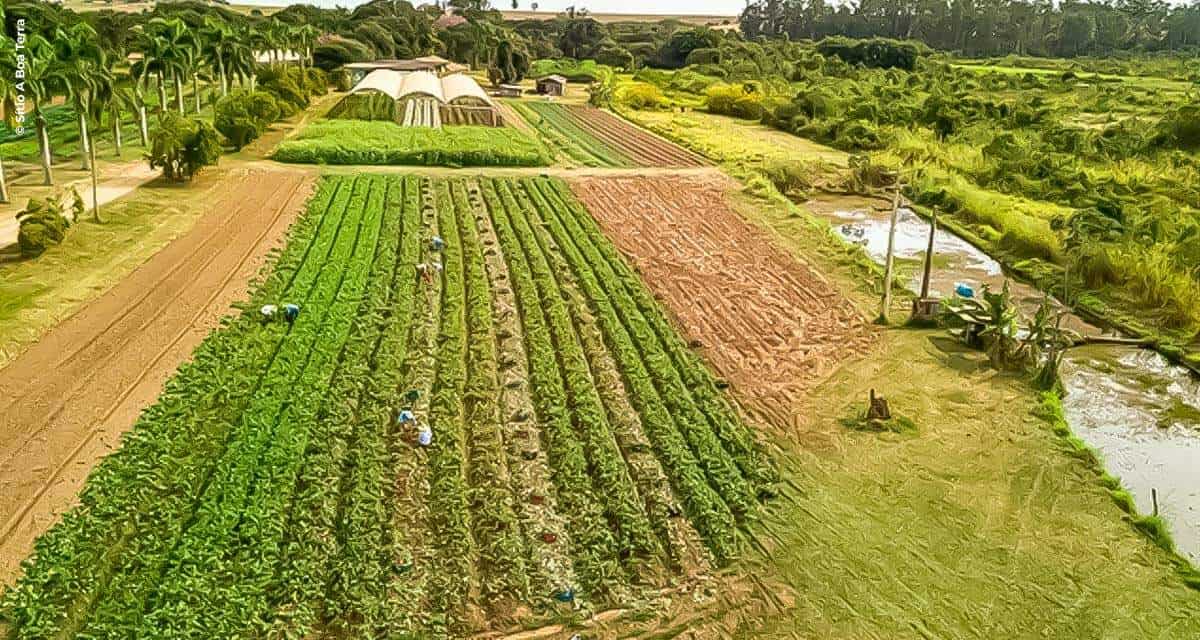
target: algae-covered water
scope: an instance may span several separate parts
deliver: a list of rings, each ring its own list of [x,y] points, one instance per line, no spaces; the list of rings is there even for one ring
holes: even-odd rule
[[[1065,392],[1064,415],[1075,434],[1099,451],[1109,472],[1118,477],[1133,496],[1140,512],[1149,513],[1153,511],[1152,490],[1157,490],[1159,511],[1168,522],[1178,549],[1194,562],[1200,562],[1200,382],[1186,369],[1173,365],[1154,351],[1123,346],[1092,345],[1069,350],[1061,372]],[[1006,279],[1000,264],[981,250],[941,228],[935,238],[930,292],[935,297],[951,296],[960,282],[978,291],[985,284],[998,291]],[[882,264],[886,258],[890,212],[870,209],[837,212],[822,216],[849,242],[861,244],[873,259]],[[929,223],[907,209],[900,209],[893,248],[901,274],[907,275],[913,291],[920,288],[921,266],[928,241]],[[1030,285],[1010,280],[1010,292],[1026,314],[1033,314],[1045,295]],[[1098,335],[1102,330],[1071,314],[1065,324],[1085,335]]]

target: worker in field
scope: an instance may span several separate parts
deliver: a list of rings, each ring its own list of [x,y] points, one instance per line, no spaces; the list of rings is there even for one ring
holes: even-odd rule
[[[277,306],[273,304],[265,304],[260,309],[260,320],[263,325],[265,325],[271,322],[276,318],[276,314],[278,310]]]
[[[408,409],[403,409],[396,414],[396,423],[402,427],[405,427],[416,424],[416,419],[414,413]]]
[[[422,424],[419,429],[417,441],[420,446],[425,447],[429,447],[432,443],[433,435],[431,427],[427,424]]]
[[[439,236],[436,235],[431,238],[430,245],[430,249],[434,252],[441,252],[445,247],[445,243],[443,239]]]
[[[283,306],[284,318],[289,323],[289,327],[293,325],[300,312],[300,307],[297,305],[292,303],[288,303]]]

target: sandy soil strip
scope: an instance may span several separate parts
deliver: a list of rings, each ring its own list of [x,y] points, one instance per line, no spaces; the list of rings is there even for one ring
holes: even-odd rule
[[[582,178],[571,181],[572,188],[622,252],[631,260],[688,338],[699,343],[707,360],[729,381],[752,412],[783,428],[792,426],[796,404],[812,386],[846,358],[864,350],[871,340],[869,326],[847,299],[814,269],[775,247],[767,234],[744,221],[726,202],[725,193],[731,186],[728,180],[694,177],[621,178]]]
[[[13,581],[20,561],[30,552],[34,538],[49,527],[70,507],[94,464],[118,445],[119,437],[159,394],[165,381],[236,302],[245,297],[249,282],[258,272],[270,248],[276,246],[310,194],[313,180],[307,173],[234,171],[228,175],[216,201],[190,232],[171,243],[121,283],[62,323],[0,372],[0,538],[0,584]]]

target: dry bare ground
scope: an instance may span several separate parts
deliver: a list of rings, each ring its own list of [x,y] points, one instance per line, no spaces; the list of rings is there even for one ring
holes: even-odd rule
[[[674,315],[678,325],[747,404],[748,409],[778,426],[793,426],[797,402],[839,363],[864,351],[873,338],[868,324],[847,298],[815,269],[776,248],[766,234],[743,220],[726,202],[724,193],[734,185],[726,178],[714,176],[581,178],[572,181],[572,188],[623,253],[631,260],[659,299]]]
[[[249,281],[257,273],[269,249],[277,244],[311,192],[313,177],[302,173],[234,171],[226,180],[219,197],[191,231],[171,243],[114,288],[53,329],[0,372],[0,519],[0,584],[11,582],[37,535],[47,529],[73,503],[94,463],[116,446],[120,436],[159,393],[163,383],[236,301],[245,298]]]

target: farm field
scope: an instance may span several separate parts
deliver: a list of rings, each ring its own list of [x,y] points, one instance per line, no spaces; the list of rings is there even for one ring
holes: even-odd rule
[[[775,473],[707,370],[672,328],[662,310],[562,182],[547,178],[450,180],[397,176],[326,177],[244,314],[210,335],[134,427],[119,451],[99,464],[81,495],[81,504],[40,540],[23,579],[4,596],[4,618],[19,637],[171,634],[235,635],[252,627],[305,636],[478,631],[569,613],[568,590],[584,611],[604,609],[685,576],[725,566],[745,548],[742,527],[754,519]],[[420,448],[393,418],[407,402],[434,431],[432,447]],[[294,326],[258,322],[258,304],[297,301],[304,309]],[[426,282],[416,270],[434,233],[447,241],[440,276]]]
[[[419,127],[403,127],[388,121],[365,121],[336,119],[313,122],[293,137],[282,142],[271,155],[280,162],[318,164],[457,166],[541,166],[549,163],[546,153],[536,141],[517,129],[507,127],[451,126],[434,129]]]
[[[509,100],[505,103],[537,130],[547,147],[577,164],[592,167],[685,167],[702,166],[708,163],[702,157],[646,132],[603,110],[581,105]]]

